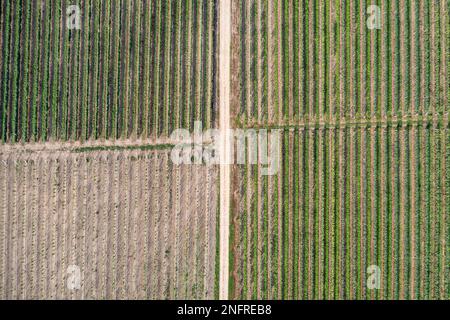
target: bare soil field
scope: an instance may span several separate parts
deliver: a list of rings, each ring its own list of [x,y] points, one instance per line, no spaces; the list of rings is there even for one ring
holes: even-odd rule
[[[177,166],[172,164],[169,152],[164,150],[150,151],[131,150],[91,152],[47,151],[22,153],[0,152],[0,299],[183,299],[214,298],[215,288],[216,240],[218,171],[216,167],[200,166]],[[79,268],[81,278],[79,289],[68,285],[74,275],[70,265]]]
[[[230,253],[233,257],[230,273],[232,282],[231,298],[318,299],[446,299],[447,292],[445,259],[448,255],[448,224],[447,220],[449,168],[448,145],[448,129],[431,124],[431,128],[416,127],[386,128],[296,129],[291,129],[283,134],[281,168],[277,175],[266,177],[261,174],[260,165],[234,165],[232,182],[233,190],[231,218],[233,232]],[[370,275],[368,267],[373,265],[380,267],[380,288],[374,291],[366,286]]]

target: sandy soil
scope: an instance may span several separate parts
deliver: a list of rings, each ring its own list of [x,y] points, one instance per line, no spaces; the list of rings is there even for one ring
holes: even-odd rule
[[[0,154],[0,191],[6,191],[0,193],[0,299],[139,299],[159,298],[213,299],[214,295],[217,197],[218,167],[208,166],[173,166],[168,151],[127,151],[103,151],[86,153],[46,152],[23,154]],[[81,273],[81,288],[73,291],[66,286],[70,274],[66,271],[69,265],[79,266]],[[172,187],[175,181],[181,181],[182,185],[178,190]],[[191,203],[198,203],[198,209],[190,209]],[[190,248],[186,256],[182,248]],[[191,257],[187,262],[184,256]],[[198,178],[189,179],[187,175]]]

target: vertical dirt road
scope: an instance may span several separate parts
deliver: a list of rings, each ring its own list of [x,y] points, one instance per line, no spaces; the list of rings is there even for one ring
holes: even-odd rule
[[[229,159],[230,151],[230,140],[227,134],[227,130],[230,126],[230,65],[231,43],[231,0],[220,0],[219,5],[219,63],[219,112],[220,116],[219,127],[221,132],[220,169],[220,260],[219,293],[219,299],[223,300],[228,299],[229,259],[229,228],[230,188],[231,183],[230,180],[230,163]]]

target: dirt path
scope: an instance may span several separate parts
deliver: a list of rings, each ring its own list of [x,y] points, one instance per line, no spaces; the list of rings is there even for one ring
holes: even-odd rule
[[[225,155],[228,159],[230,148],[230,143],[229,138],[225,135],[226,129],[230,127],[230,105],[229,101],[230,93],[230,66],[231,44],[231,0],[220,0],[219,7],[219,35],[220,39],[219,50],[219,89],[220,95],[219,104],[220,116],[219,127],[221,131],[221,147],[220,154]],[[229,257],[229,213],[231,177],[230,172],[230,165],[226,164],[228,161],[222,156],[220,168],[220,259],[219,299],[228,299]]]

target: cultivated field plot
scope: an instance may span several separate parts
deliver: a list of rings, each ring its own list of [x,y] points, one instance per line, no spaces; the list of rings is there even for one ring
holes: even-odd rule
[[[234,126],[245,128],[279,128],[283,130],[281,167],[277,176],[261,176],[259,166],[233,166],[233,176],[230,273],[230,298],[321,299],[397,299],[449,299],[448,279],[450,154],[448,106],[449,7],[447,1],[346,1],[234,0],[233,4],[232,73],[232,110]],[[381,14],[381,29],[368,30],[366,10],[369,4],[378,4]],[[369,278],[368,269],[371,265],[379,266],[381,273],[381,289],[369,289],[366,284]]]
[[[196,0],[179,1],[169,0],[82,0],[16,1],[6,0],[1,2],[0,13],[1,82],[0,89],[0,135],[3,142],[29,141],[107,139],[138,137],[153,138],[170,134],[174,128],[182,127],[191,129],[195,120],[202,121],[204,128],[215,126],[216,82],[216,61],[213,54],[217,45],[216,33],[217,9],[216,1]],[[67,22],[75,13],[69,17],[66,10],[71,5],[77,5],[80,10],[80,29],[67,29]]]
[[[232,76],[233,106],[236,124],[248,126],[282,126],[333,122],[339,120],[368,121],[375,122],[395,119],[421,122],[423,116],[434,116],[440,118],[448,113],[448,63],[449,39],[448,34],[449,10],[447,1],[372,1],[354,0],[350,1],[256,0],[243,1],[233,0]],[[378,4],[380,9],[381,29],[370,30],[365,23],[369,15],[365,13],[369,3]]]
[[[374,126],[366,128],[312,129],[292,129],[285,132],[283,138],[283,156],[279,173],[275,176],[262,176],[259,166],[236,166],[234,176],[233,216],[231,254],[231,295],[235,298],[333,299],[337,298],[380,299],[448,298],[448,211],[450,171],[448,131],[435,127],[398,127],[379,128]],[[370,265],[380,266],[381,290],[369,290],[366,285],[368,277],[367,270]]]
[[[231,0],[231,16],[225,0],[2,0],[0,10],[0,298],[57,298],[110,299],[204,298],[317,299],[449,299],[449,196],[450,180],[449,95],[450,8],[448,0]],[[281,129],[280,169],[276,175],[262,176],[262,165],[177,166],[170,160],[171,134],[178,127],[192,131],[196,120],[202,121],[202,129]],[[380,270],[380,286],[376,290],[367,285],[370,276]],[[80,289],[73,289],[74,270],[80,270]],[[231,146],[224,142],[221,152]],[[78,16],[80,26],[73,28]]]
[[[53,299],[57,298],[98,299],[102,298],[115,299],[214,298],[216,282],[217,188],[218,168],[205,166],[176,166],[171,163],[169,151],[142,151],[136,150],[79,152],[75,149],[71,151],[0,152],[0,298],[5,299]],[[75,289],[69,285],[73,274],[69,266],[77,266],[81,274],[80,289]]]

